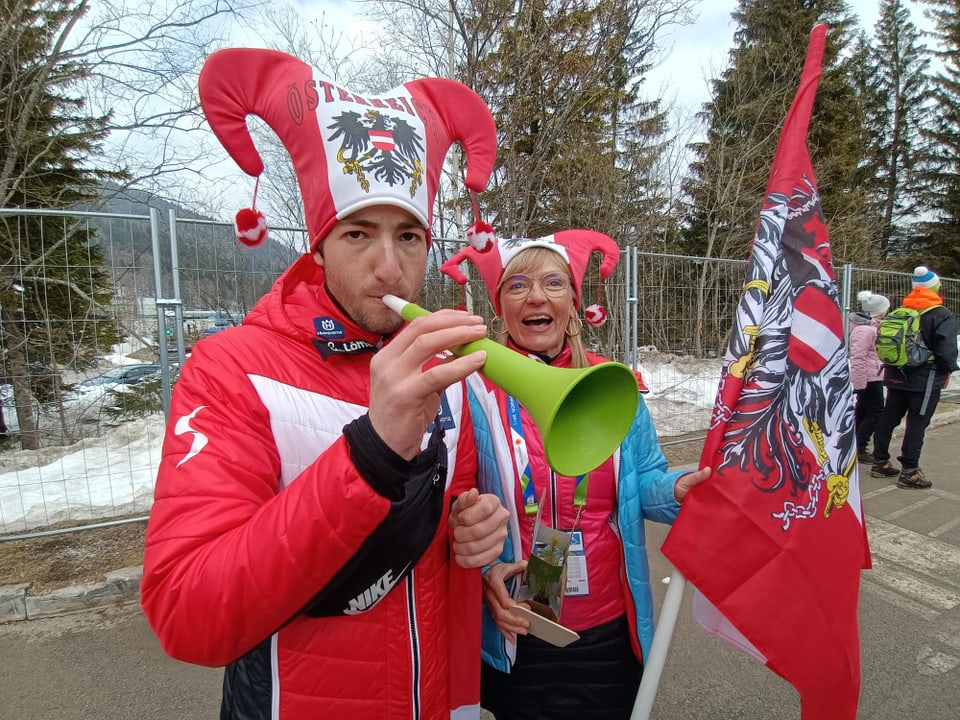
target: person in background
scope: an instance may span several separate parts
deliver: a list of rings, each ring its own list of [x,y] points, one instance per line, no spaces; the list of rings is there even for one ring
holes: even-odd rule
[[[487,183],[496,152],[496,129],[485,103],[463,84],[441,79],[416,80],[379,97],[362,96],[315,77],[312,68],[281,52],[234,48],[211,55],[200,76],[200,101],[213,130],[239,165],[255,175],[263,169],[244,120],[256,113],[273,128],[293,157],[303,195],[310,244],[242,322],[198,344],[175,386],[146,540],[140,603],[165,652],[182,661],[225,668],[220,719],[442,720],[479,717],[481,569],[500,555],[508,515],[496,496],[476,490],[476,454],[463,379],[483,364],[483,352],[440,364],[435,354],[486,334],[482,318],[446,309],[405,326],[381,300],[385,293],[415,300],[425,277],[433,202],[444,157],[453,141],[463,142],[468,160],[467,185],[478,191]],[[239,239],[248,245],[263,241],[266,230],[262,215],[251,209],[238,214]]]
[[[873,455],[876,461],[871,470],[871,477],[898,477],[897,487],[909,489],[926,489],[932,487],[932,481],[925,477],[920,466],[920,458],[925,433],[939,401],[941,391],[948,383],[952,372],[958,370],[957,319],[944,305],[940,291],[940,277],[926,266],[919,266],[914,269],[911,292],[903,299],[902,306],[920,311],[920,333],[926,347],[933,355],[928,362],[916,367],[902,367],[884,366],[884,382],[887,392],[883,411],[874,433],[874,446]],[[889,447],[894,430],[905,416],[906,420],[899,459],[902,468],[898,469],[890,462]]]
[[[477,375],[468,379],[478,447],[482,489],[499,493],[510,512],[510,533],[499,560],[484,571],[484,617],[482,705],[500,720],[626,719],[630,716],[653,635],[653,604],[644,537],[644,519],[672,523],[688,490],[711,475],[709,467],[695,472],[669,472],[645,403],[640,398],[633,426],[613,457],[582,478],[558,476],[546,462],[541,436],[532,419],[516,399]],[[480,270],[500,325],[498,340],[535,361],[562,368],[585,367],[605,360],[584,348],[579,310],[581,282],[593,251],[602,252],[601,279],[613,272],[620,250],[609,236],[586,230],[568,230],[537,239],[501,239],[485,252],[469,246],[447,261],[441,269],[462,285],[467,281],[458,264],[469,258]],[[528,634],[529,621],[510,611],[516,603],[513,592],[527,565],[537,513],[541,521],[558,530],[577,531],[571,545],[579,548],[576,570],[570,568],[559,623],[580,634],[580,639],[561,649]],[[594,304],[585,313],[590,322],[603,322],[606,312]]]
[[[862,311],[850,315],[849,348],[851,379],[855,394],[855,422],[858,452],[858,462],[872,465],[877,461],[869,451],[871,438],[884,407],[883,380],[883,364],[876,353],[876,339],[878,322],[889,311],[890,301],[884,296],[864,289],[857,296]]]

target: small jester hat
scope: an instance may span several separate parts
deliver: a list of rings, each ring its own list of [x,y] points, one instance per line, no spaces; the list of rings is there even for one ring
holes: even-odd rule
[[[303,200],[311,251],[315,250],[337,221],[361,209],[376,205],[392,205],[407,211],[430,232],[434,200],[445,155],[454,141],[463,145],[467,158],[466,187],[478,192],[484,190],[494,166],[497,143],[495,122],[485,102],[469,88],[450,79],[432,78],[414,80],[379,96],[354,93],[315,73],[311,66],[285,53],[266,49],[232,48],[216,52],[207,59],[199,78],[200,103],[215,135],[244,172],[259,179],[265,167],[246,126],[246,115],[258,115],[277,134],[292,158]],[[238,212],[238,235],[247,231],[240,240],[251,245],[262,241],[266,234],[261,214],[254,208]]]
[[[570,229],[536,239],[518,238],[498,238],[490,249],[482,251],[469,244],[444,263],[440,270],[461,285],[466,285],[467,279],[458,266],[468,258],[476,265],[486,286],[497,315],[502,313],[498,290],[507,264],[518,254],[533,247],[543,247],[556,252],[569,267],[575,296],[575,306],[579,309],[581,302],[581,286],[592,252],[601,252],[600,276],[601,280],[611,275],[619,259],[619,247],[613,239],[602,233],[581,229]],[[606,312],[598,303],[587,308],[587,320],[601,318],[599,325],[606,319]]]

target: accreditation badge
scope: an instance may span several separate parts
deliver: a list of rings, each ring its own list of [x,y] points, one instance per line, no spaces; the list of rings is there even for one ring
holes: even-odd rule
[[[576,530],[571,532],[571,539],[567,557],[567,571],[565,591],[565,596],[585,596],[589,594],[587,563],[582,530]]]

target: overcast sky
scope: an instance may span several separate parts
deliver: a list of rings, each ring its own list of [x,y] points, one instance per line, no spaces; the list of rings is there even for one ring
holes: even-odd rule
[[[728,52],[732,45],[734,28],[730,15],[738,6],[737,0],[700,0],[696,10],[698,19],[694,24],[662,31],[658,39],[666,57],[665,62],[648,75],[647,85],[652,94],[662,96],[668,101],[676,99],[679,104],[696,106],[708,99],[708,79],[717,76],[725,66]],[[294,0],[307,16],[318,17],[325,12],[328,19],[338,16],[349,17],[361,9],[362,3],[349,0]],[[871,35],[880,0],[846,0],[852,12],[860,17],[862,27]],[[914,24],[921,25],[921,11],[910,8]]]
[[[671,28],[662,32],[658,40],[665,60],[647,75],[645,85],[647,98],[662,100],[664,109],[674,104],[673,116],[681,121],[693,115],[709,97],[709,80],[719,75],[726,66],[727,54],[732,47],[734,26],[730,16],[738,5],[737,0],[701,0],[697,8],[697,22],[687,26]],[[292,0],[308,20],[325,16],[325,21],[346,28],[359,28],[358,16],[364,3],[357,0]],[[235,181],[235,185],[228,190],[229,198],[224,205],[230,209],[225,215],[231,219],[235,208],[247,204],[253,188],[253,180],[245,177],[231,161],[224,158],[209,172],[221,175],[223,182]],[[880,0],[846,0],[852,12],[858,16],[865,31],[871,36]],[[921,11],[916,3],[910,3],[911,19],[917,26],[924,27]],[[264,46],[263,37],[245,37],[236,44]],[[798,62],[802,62],[805,47],[799,51]]]
[[[659,41],[667,56],[666,61],[647,75],[647,90],[669,102],[675,99],[678,105],[695,108],[709,99],[709,79],[718,76],[726,66],[727,54],[732,47],[734,27],[731,14],[738,6],[737,0],[700,0],[698,12],[698,21],[692,25],[669,29],[660,35]],[[847,0],[847,4],[860,19],[860,24],[870,37],[878,14],[879,0]],[[922,20],[920,11],[911,7],[911,17],[914,24],[920,26]],[[798,62],[802,62],[804,48],[800,54]]]
[[[718,76],[725,66],[728,53],[732,46],[734,26],[729,15],[739,6],[737,0],[701,0],[696,8],[697,21],[691,25],[670,28],[660,33],[658,40],[665,58],[664,62],[648,74],[646,81],[648,97],[660,98],[667,104],[674,103],[686,110],[694,112],[709,99],[709,79]],[[350,0],[295,0],[305,15],[316,18],[325,12],[328,21],[339,16],[344,18],[344,22],[360,10],[363,3]],[[846,0],[852,12],[860,18],[861,25],[871,36],[878,12],[879,0]],[[910,3],[912,21],[919,26],[924,26],[921,10],[916,3]]]

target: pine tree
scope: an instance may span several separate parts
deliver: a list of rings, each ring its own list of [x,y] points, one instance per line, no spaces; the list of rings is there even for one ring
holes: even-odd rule
[[[960,0],[923,0],[932,7],[926,13],[934,21],[937,50],[933,55],[939,62],[939,68],[933,77],[933,108],[930,120],[922,131],[929,144],[931,165],[923,178],[926,183],[925,198],[929,219],[920,223],[909,258],[904,261],[904,267],[910,267],[914,259],[919,258],[945,276],[960,277]]]
[[[60,52],[65,39],[87,10],[87,0],[34,0],[30,1],[0,0],[0,207],[41,208],[66,208],[94,199],[101,181],[123,177],[120,173],[101,171],[89,165],[106,133],[107,117],[86,115],[82,98],[70,94],[70,88],[88,72],[81,61],[66,61]],[[118,340],[117,330],[104,311],[113,293],[99,247],[91,241],[92,235],[73,220],[32,216],[11,216],[0,221],[0,324],[4,369],[13,386],[22,447],[33,448],[40,446],[33,406],[38,399],[31,389],[31,375],[41,371],[47,375],[56,364],[84,362]]]
[[[506,22],[490,52],[479,55],[476,75],[478,92],[492,105],[501,136],[495,185],[484,195],[484,202],[501,233],[533,237],[567,227],[589,227],[612,235],[625,244],[636,244],[637,227],[642,227],[656,201],[649,197],[649,170],[665,129],[665,118],[657,103],[640,102],[637,83],[648,66],[654,31],[670,3],[649,4],[611,1],[561,3],[537,0],[516,6],[516,14]]]
[[[929,92],[928,72],[929,60],[919,41],[919,32],[910,19],[910,12],[901,0],[882,0],[872,46],[861,40],[862,54],[855,54],[856,79],[865,111],[864,125],[866,150],[861,168],[863,180],[860,186],[867,190],[871,209],[881,220],[873,241],[879,261],[904,250],[918,213],[921,196],[920,178],[924,160],[924,144],[919,134],[928,121],[929,109],[926,104]]]
[[[391,29],[383,35],[383,64],[401,63],[411,74],[429,73],[454,77],[477,91],[492,108],[499,132],[497,166],[490,184],[480,199],[480,214],[503,236],[537,236],[572,227],[586,227],[609,234],[622,245],[662,248],[664,238],[675,233],[672,189],[661,175],[667,148],[666,116],[658,101],[642,102],[639,90],[657,47],[658,34],[667,26],[684,21],[696,0],[534,0],[520,4],[510,0],[374,0],[371,4],[380,24]],[[442,187],[435,221],[442,236],[460,237],[473,216],[468,199]],[[487,312],[485,288],[474,277],[468,295],[476,312]],[[596,298],[601,291],[593,265],[587,272],[583,297]],[[602,342],[615,346],[620,325],[613,316],[600,332],[608,335]],[[463,163],[453,160],[451,176],[462,176]],[[452,182],[449,187],[462,188],[462,178]]]
[[[835,256],[846,259],[859,258],[869,251],[866,198],[857,185],[857,169],[865,147],[861,133],[863,110],[851,79],[853,72],[852,59],[841,56],[854,23],[843,0],[786,0],[774,3],[761,0],[741,0],[733,16],[738,26],[728,68],[713,84],[712,99],[700,114],[708,128],[706,141],[691,147],[696,155],[686,187],[691,202],[683,241],[686,251],[710,257],[746,258],[750,249],[782,123],[797,88],[810,32],[817,22],[827,22],[829,27],[822,74],[807,139]]]

